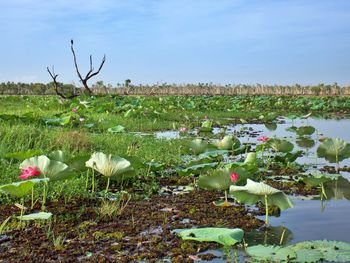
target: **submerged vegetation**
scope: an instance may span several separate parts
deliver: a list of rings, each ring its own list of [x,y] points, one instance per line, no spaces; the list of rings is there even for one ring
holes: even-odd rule
[[[350,97],[227,96],[168,96],[162,97],[82,96],[69,100],[59,100],[55,97],[8,96],[0,98],[0,197],[1,203],[0,222],[0,260],[12,259],[16,261],[51,260],[100,262],[108,261],[125,262],[157,261],[186,262],[203,259],[209,260],[219,256],[211,251],[220,251],[224,260],[242,260],[247,257],[254,261],[301,262],[316,262],[321,260],[349,262],[349,243],[337,241],[313,241],[291,244],[286,229],[271,236],[277,238],[279,242],[267,243],[276,227],[273,219],[299,206],[293,202],[298,198],[325,200],[350,199],[350,191],[345,162],[350,158],[349,144],[346,140],[335,138],[310,124],[310,118],[346,118],[350,108]],[[247,237],[256,230],[264,237],[264,242],[258,244]],[[284,135],[279,135],[279,127],[287,124]]]

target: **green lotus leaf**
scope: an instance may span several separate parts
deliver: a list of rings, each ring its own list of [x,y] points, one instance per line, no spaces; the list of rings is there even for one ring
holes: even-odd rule
[[[293,152],[289,152],[281,155],[278,155],[274,156],[274,160],[277,162],[283,163],[285,164],[293,162],[299,157],[301,157],[303,153],[304,152],[300,150],[300,151]]]
[[[277,128],[277,124],[275,123],[265,123],[264,126],[270,131],[275,131]]]
[[[4,157],[8,159],[15,159],[19,161],[22,161],[26,159],[30,158],[34,156],[39,155],[43,152],[40,150],[39,150],[30,149],[26,151],[22,151],[10,153],[6,154]]]
[[[126,174],[134,171],[134,170],[131,165],[131,163],[127,160],[118,156],[113,156],[110,154],[107,155],[101,152],[97,152],[93,153],[90,159],[86,162],[86,166],[93,169],[97,171],[101,174],[107,177],[114,178],[112,179],[118,180],[122,179],[122,177],[128,175]]]
[[[214,145],[220,150],[231,150],[239,148],[241,144],[239,140],[236,137],[228,135],[229,136],[225,136],[222,140],[217,140],[213,142],[213,146]]]
[[[71,169],[75,171],[82,172],[87,170],[86,163],[90,158],[91,155],[89,154],[81,154],[83,155],[78,155],[73,157],[66,161],[66,163],[69,167]]]
[[[302,127],[298,127],[296,130],[296,133],[300,136],[308,135],[312,135],[315,131],[316,129],[312,126],[300,126]]]
[[[335,138],[331,139],[329,138],[325,140],[319,146],[317,150],[317,153],[318,157],[324,158],[328,161],[332,163],[335,163],[340,162],[350,157],[350,144],[343,140],[338,138]]]
[[[292,261],[294,262],[298,262],[309,263],[316,262],[322,259],[323,259],[323,255],[321,251],[312,249],[297,249],[296,252],[297,260]]]
[[[338,200],[345,199],[350,200],[350,182],[345,178],[341,176],[337,177],[334,177],[338,180],[333,180],[326,182],[324,186],[325,192],[327,199],[332,199]]]
[[[41,172],[40,177],[49,178],[51,181],[68,179],[73,177],[74,173],[71,171],[67,165],[61,162],[53,160],[50,160],[47,156],[43,155],[39,156],[37,156],[27,159],[20,164],[20,169],[25,169],[28,167],[37,167],[40,171]]]
[[[289,247],[271,246],[258,245],[256,246],[252,246],[247,248],[247,254],[257,260],[264,262],[287,262],[291,260],[296,258],[297,256],[294,250],[290,249]]]
[[[230,186],[232,183],[230,177],[231,173],[229,169],[221,169],[213,172],[213,174],[211,175],[200,176],[197,183],[198,187],[209,190],[228,190]]]
[[[31,191],[35,184],[43,181],[47,181],[49,179],[45,178],[47,179],[35,179],[27,180],[19,182],[15,182],[10,184],[7,184],[0,186],[0,192],[10,195],[10,196],[20,198],[25,196]]]
[[[52,217],[52,213],[48,212],[37,212],[39,213],[34,213],[26,215],[21,216],[23,217],[18,216],[17,218],[19,218],[19,219],[27,221],[32,220],[47,220],[51,218]]]
[[[198,138],[193,140],[189,143],[188,147],[190,151],[197,155],[202,153],[206,152],[209,146],[207,142],[202,139]]]
[[[118,125],[107,129],[108,132],[113,133],[121,133],[125,132],[125,127],[121,125]]]
[[[200,159],[209,158],[216,158],[224,156],[222,155],[226,155],[230,152],[227,150],[212,150],[214,151],[209,151],[202,153],[198,156]]]
[[[307,251],[318,251],[322,253],[322,257],[316,258],[317,254],[315,254],[314,260],[310,259],[309,263],[310,262],[314,262],[318,261],[322,259],[325,261],[334,262],[350,262],[350,243],[338,241],[318,240],[314,241],[309,241],[301,242],[291,246],[293,250],[297,252],[298,251],[303,250],[306,252],[301,254],[304,258],[308,253]],[[297,258],[299,263],[299,258]]]
[[[309,149],[307,148],[311,148],[315,146],[315,140],[314,140],[310,138],[305,137],[301,137],[296,140],[296,143],[299,147]]]
[[[283,211],[283,210],[294,207],[294,206],[290,199],[281,191],[261,182],[259,183],[253,181],[247,178],[247,184],[244,186],[230,186],[230,194],[234,196],[237,200],[243,203],[252,205],[256,203],[260,200],[265,204],[264,198],[266,194],[268,203],[270,205],[274,205],[278,207]]]
[[[242,241],[244,233],[243,229],[235,228],[236,229],[222,228],[209,227],[207,228],[189,229],[183,230],[178,233],[180,237],[184,240],[193,240],[201,242],[216,242],[225,246],[231,246],[237,243]]]
[[[286,131],[292,132],[296,132],[298,128],[295,126],[291,126],[287,128],[286,127]]]
[[[337,180],[339,176],[340,175],[334,174],[325,174],[318,172],[314,172],[310,173],[307,173],[308,177],[305,177],[301,180],[305,183],[311,186],[319,186],[319,185],[333,180]]]
[[[214,163],[205,163],[194,165],[191,166],[183,169],[179,171],[180,175],[186,175],[190,174],[197,175],[212,169],[217,167],[218,163],[216,162],[212,162]]]
[[[244,162],[244,164],[256,164],[256,159],[257,161],[256,154],[255,152],[251,152],[249,153],[248,153]]]
[[[266,122],[271,122],[275,120],[276,120],[276,119],[278,116],[278,114],[274,112],[269,112],[269,113],[262,115],[259,116],[259,119],[264,120]]]
[[[71,156],[70,156],[62,151],[60,150],[56,150],[49,153],[48,158],[52,160],[57,161],[64,163],[66,163]]]
[[[294,145],[290,142],[286,140],[275,138],[271,138],[267,143],[267,145],[273,149],[274,151],[279,152],[287,153],[292,151],[294,147]]]

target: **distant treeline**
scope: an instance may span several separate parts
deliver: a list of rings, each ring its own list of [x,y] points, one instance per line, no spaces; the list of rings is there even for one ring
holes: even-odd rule
[[[219,85],[210,83],[188,84],[178,84],[144,85],[135,86],[127,82],[124,84],[119,84],[115,87],[109,84],[105,86],[102,81],[97,81],[92,87],[93,93],[97,95],[109,94],[124,95],[250,95],[310,95],[319,96],[342,95],[350,96],[350,86],[342,87],[335,83],[331,85],[322,84],[311,86],[302,86],[297,84],[289,86],[271,85]],[[56,95],[53,83],[44,84],[42,83],[18,83],[9,82],[5,83],[0,83],[0,95]],[[82,88],[69,84],[60,83],[60,90],[65,93],[79,92],[83,92]]]

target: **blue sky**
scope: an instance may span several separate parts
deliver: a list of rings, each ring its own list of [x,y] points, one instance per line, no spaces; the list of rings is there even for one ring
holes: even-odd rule
[[[342,85],[350,85],[350,0],[344,0],[92,0],[14,0],[8,1],[0,0],[0,59],[0,81],[50,82],[45,66],[54,65],[60,81],[68,83],[78,83],[70,51],[70,38],[74,39],[79,64],[82,72],[87,71],[89,54],[92,54],[97,67],[104,53],[107,59],[103,72],[91,81],[101,80],[114,85],[128,78],[135,84],[164,82],[171,83],[194,83],[203,82],[243,84],[312,84],[337,82]]]

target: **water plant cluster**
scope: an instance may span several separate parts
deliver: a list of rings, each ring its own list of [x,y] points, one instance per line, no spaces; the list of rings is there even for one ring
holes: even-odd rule
[[[0,240],[5,240],[0,247],[0,253],[10,257],[12,244],[28,233],[47,233],[45,246],[52,249],[50,256],[56,260],[58,255],[72,259],[94,261],[109,258],[122,261],[131,261],[167,259],[166,252],[171,251],[169,261],[184,262],[201,259],[201,252],[216,249],[222,251],[225,259],[242,259],[241,253],[252,260],[264,262],[271,260],[279,262],[316,262],[322,260],[337,262],[349,262],[349,243],[338,241],[317,240],[286,245],[283,231],[279,242],[272,245],[266,243],[258,244],[245,240],[245,235],[258,228],[262,234],[275,227],[271,221],[271,217],[283,215],[285,209],[293,209],[296,196],[312,196],[322,201],[334,199],[350,199],[350,183],[344,173],[348,169],[344,164],[350,157],[350,143],[340,138],[332,138],[308,123],[310,118],[316,118],[320,112],[328,112],[327,118],[344,116],[350,106],[350,101],[345,98],[326,98],[248,97],[244,96],[230,97],[81,97],[62,102],[53,97],[0,97],[0,134],[0,188],[2,212],[0,216]],[[24,247],[17,259],[31,258],[43,250],[29,252]],[[275,131],[288,120],[290,124],[286,130],[291,137],[281,136]],[[168,139],[158,139],[157,134],[165,131],[175,136]],[[267,132],[256,131],[249,125],[262,125]],[[84,242],[87,252],[76,248]],[[295,124],[296,120],[303,120],[302,124]],[[232,213],[242,219],[231,218]],[[303,159],[314,160],[308,163]]]

